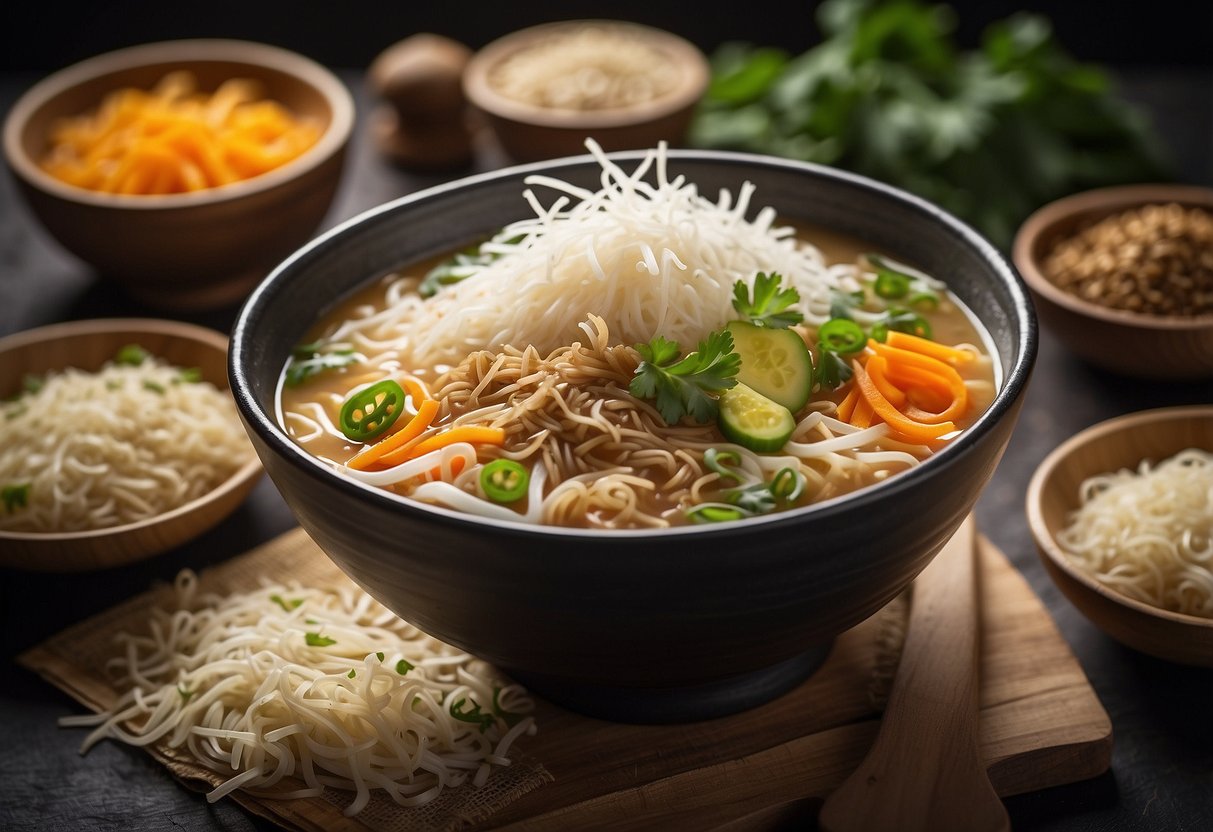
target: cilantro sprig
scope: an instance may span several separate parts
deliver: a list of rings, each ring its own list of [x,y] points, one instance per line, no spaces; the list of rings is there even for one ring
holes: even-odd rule
[[[327,370],[344,368],[357,361],[358,357],[352,348],[327,344],[323,340],[299,345],[294,348],[286,369],[285,384],[289,387],[296,387],[311,377]]]
[[[803,313],[791,307],[800,302],[799,292],[794,288],[781,289],[782,277],[777,273],[758,272],[751,290],[744,281],[738,280],[734,285],[734,295],[733,306],[743,317],[755,325],[773,328],[787,328],[803,321]]]
[[[638,398],[655,400],[655,405],[666,424],[675,425],[686,415],[701,424],[715,421],[718,411],[718,403],[710,394],[731,388],[737,383],[735,377],[740,368],[740,356],[735,352],[731,332],[723,330],[710,333],[698,346],[697,350],[682,358],[679,344],[658,335],[648,343],[634,345],[643,359],[629,385],[630,392]]]

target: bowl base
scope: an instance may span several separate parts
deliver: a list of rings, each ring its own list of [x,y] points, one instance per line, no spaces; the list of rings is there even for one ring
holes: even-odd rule
[[[722,717],[759,706],[786,693],[813,674],[825,661],[833,645],[831,641],[769,667],[701,684],[656,688],[617,687],[586,684],[524,672],[508,671],[509,675],[532,693],[568,709],[591,717],[617,722],[640,724],[675,724]]]

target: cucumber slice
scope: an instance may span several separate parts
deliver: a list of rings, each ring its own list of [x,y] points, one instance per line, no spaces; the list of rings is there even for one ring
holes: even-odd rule
[[[762,395],[784,406],[794,414],[808,402],[813,382],[813,367],[811,353],[798,333],[792,330],[756,326],[748,322],[732,321],[726,327],[733,337],[735,351],[741,358],[741,366],[736,378]]]
[[[761,453],[778,451],[784,446],[792,434],[796,423],[789,409],[759,393],[743,383],[739,383],[720,395],[718,423],[722,433],[729,440],[750,450]]]

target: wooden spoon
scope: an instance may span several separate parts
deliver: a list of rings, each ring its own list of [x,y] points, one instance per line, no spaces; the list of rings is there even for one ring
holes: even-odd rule
[[[818,822],[825,832],[847,832],[897,830],[905,832],[992,832],[1011,829],[1007,811],[990,783],[978,746],[979,681],[978,561],[975,549],[975,523],[971,514],[914,583],[906,640],[877,738],[862,765],[824,802]]]

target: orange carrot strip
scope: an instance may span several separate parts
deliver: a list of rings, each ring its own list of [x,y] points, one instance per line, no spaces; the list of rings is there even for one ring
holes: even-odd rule
[[[950,422],[943,422],[936,424],[926,424],[910,419],[895,408],[880,392],[863,366],[856,360],[853,365],[856,382],[864,398],[872,408],[875,415],[879,417],[895,431],[912,440],[919,441],[934,439],[957,428]],[[868,360],[869,365],[880,357],[874,357]]]
[[[503,445],[505,433],[502,428],[464,425],[455,427],[399,449],[391,454],[380,458],[380,463],[394,465],[423,455],[437,449],[459,442],[479,444]]]
[[[879,359],[876,363],[878,367],[871,367],[872,359],[867,362],[869,375],[872,381],[884,397],[895,407],[901,409],[907,403],[907,394],[890,380],[883,371],[887,364],[887,360],[879,357],[874,357]]]
[[[417,379],[411,376],[403,376],[400,380],[401,384],[412,398],[414,406],[420,408],[421,403],[428,399],[429,395],[423,384]]]
[[[902,365],[889,360],[887,375],[909,393],[911,405],[899,408],[907,415],[917,421],[932,423],[953,420],[962,416],[968,408],[968,391],[959,375],[942,375],[919,367]]]
[[[383,462],[390,453],[404,446],[421,435],[432,423],[439,410],[439,402],[427,398],[419,404],[417,414],[403,427],[377,443],[363,449],[347,462],[348,467],[364,470],[376,462]]]
[[[838,419],[845,422],[849,422],[852,416],[857,401],[860,397],[857,385],[853,385],[848,393],[838,405],[836,415]]]
[[[861,428],[871,427],[875,414],[872,406],[862,394],[857,396],[856,402],[849,422],[856,427]],[[856,388],[858,391],[858,384]]]
[[[895,379],[915,375],[910,368],[916,369],[941,377],[946,387],[946,392],[938,389],[945,401],[950,397],[951,403],[943,411],[935,412],[919,409],[919,418],[930,417],[931,421],[947,421],[955,418],[964,413],[968,405],[967,389],[961,376],[950,364],[928,355],[883,344],[869,339],[869,347],[878,354],[888,360],[890,369],[889,375]],[[935,385],[930,379],[917,375],[918,383],[924,386]]]
[[[959,364],[967,364],[973,361],[976,356],[971,351],[954,348],[915,335],[894,330],[889,330],[885,343],[892,347],[905,349],[920,353],[954,365]]]

